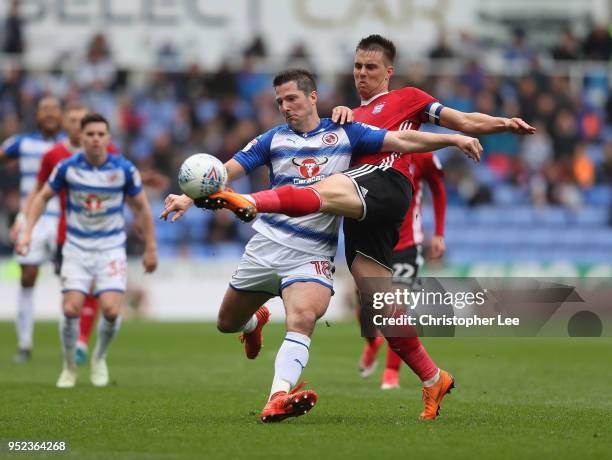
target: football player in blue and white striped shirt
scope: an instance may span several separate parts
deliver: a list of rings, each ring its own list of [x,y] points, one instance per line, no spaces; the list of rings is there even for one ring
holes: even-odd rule
[[[17,216],[10,232],[11,240],[16,240],[23,223],[23,213],[27,196],[36,184],[36,178],[43,155],[65,136],[61,131],[61,109],[59,101],[53,97],[44,97],[38,103],[36,117],[38,129],[33,132],[15,135],[6,140],[0,148],[0,163],[5,159],[14,159],[19,162],[21,207],[21,211]],[[38,268],[43,262],[52,260],[55,250],[59,213],[59,201],[55,198],[48,205],[33,234],[32,241],[32,249],[26,258],[17,254],[16,258],[21,270],[21,285],[18,296],[17,307],[16,328],[18,340],[18,350],[15,358],[15,362],[23,362],[31,359],[34,319],[33,292],[38,274]]]
[[[157,256],[154,227],[148,202],[143,191],[139,172],[130,161],[119,155],[109,155],[107,149],[110,139],[108,122],[100,114],[88,114],[81,121],[83,153],[78,153],[57,165],[48,182],[36,196],[28,210],[25,232],[17,244],[17,252],[26,255],[30,247],[33,228],[48,201],[63,189],[67,189],[67,235],[63,250],[63,261],[61,272],[64,314],[61,319],[61,336],[64,353],[64,368],[57,383],[57,387],[66,388],[76,385],[75,352],[78,333],[80,309],[94,282],[94,294],[97,298],[103,315],[98,328],[98,339],[91,362],[91,381],[96,386],[108,385],[109,377],[105,358],[107,349],[119,326],[119,314],[127,282],[125,245],[126,239],[123,203],[127,201],[143,231],[145,242],[143,264],[147,273],[153,272],[157,264]]]
[[[271,298],[281,295],[285,306],[287,333],[276,357],[275,372],[269,399],[260,416],[263,422],[277,422],[286,418],[303,415],[315,405],[318,395],[312,390],[303,390],[298,380],[309,359],[310,339],[317,320],[327,311],[333,288],[333,260],[336,250],[340,217],[320,212],[303,217],[262,214],[253,227],[258,232],[247,244],[242,260],[233,276],[220,308],[217,325],[222,333],[242,332],[247,358],[254,359],[261,348],[261,329],[269,319],[269,310],[263,304]],[[277,75],[273,82],[278,106],[287,123],[272,129],[253,140],[225,164],[229,181],[249,173],[259,165],[269,166],[272,190],[279,190],[289,183],[301,190],[347,168],[352,154],[381,151],[400,151],[425,152],[442,146],[453,145],[460,139],[471,142],[469,138],[456,137],[410,131],[386,131],[359,123],[341,125],[319,117],[316,104],[318,97],[313,76],[305,70],[291,69]],[[187,196],[169,195],[165,209],[160,218],[165,219],[174,211],[173,221],[182,216],[192,202]]]

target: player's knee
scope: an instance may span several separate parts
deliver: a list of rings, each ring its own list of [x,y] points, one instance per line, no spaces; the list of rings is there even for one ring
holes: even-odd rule
[[[119,316],[119,312],[113,311],[107,311],[109,312],[104,312],[103,315],[106,320],[110,322],[114,322],[118,317]]]
[[[305,306],[301,307],[293,308],[291,312],[288,312],[286,320],[288,329],[290,330],[303,331],[312,331],[318,319],[322,315],[318,313],[317,309],[309,306]]]
[[[217,328],[219,332],[224,333],[233,333],[238,332],[239,328],[231,321],[227,318],[225,317],[220,315],[217,319]]]
[[[37,276],[37,272],[33,270],[24,269],[23,271],[22,269],[21,280],[21,286],[24,288],[30,288],[34,287],[36,280]]]
[[[75,303],[71,301],[64,301],[62,306],[63,308],[64,315],[70,317],[75,317],[80,315],[80,306]]]

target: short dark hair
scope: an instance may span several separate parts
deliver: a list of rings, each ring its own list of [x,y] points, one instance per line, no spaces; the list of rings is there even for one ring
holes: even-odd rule
[[[356,51],[360,50],[369,51],[382,51],[385,58],[393,65],[396,55],[396,48],[393,42],[377,34],[373,34],[360,40],[356,48]]]
[[[289,82],[294,81],[296,82],[298,89],[308,95],[317,89],[315,80],[313,76],[309,71],[302,69],[288,69],[277,74],[273,80],[273,86],[277,87]]]
[[[102,123],[106,124],[108,130],[109,128],[109,124],[106,118],[100,114],[98,113],[90,113],[86,115],[85,115],[81,121],[81,129],[84,129],[88,124],[93,123]]]

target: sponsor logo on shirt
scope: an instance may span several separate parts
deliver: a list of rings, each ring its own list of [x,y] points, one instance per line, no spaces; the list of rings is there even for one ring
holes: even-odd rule
[[[320,171],[320,166],[328,162],[328,157],[323,157],[322,159],[316,158],[311,158],[299,159],[295,158],[292,158],[292,162],[297,168],[300,174],[304,178],[309,179],[317,176]],[[336,136],[336,142],[338,137],[334,134],[330,133]]]

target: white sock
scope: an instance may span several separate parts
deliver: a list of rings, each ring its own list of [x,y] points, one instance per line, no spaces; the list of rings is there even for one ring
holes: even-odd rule
[[[309,349],[311,341],[308,336],[295,332],[287,332],[284,340],[277,354],[275,362],[275,373],[272,385],[270,396],[279,391],[285,391],[287,392],[297,384],[299,378],[309,359]]]
[[[258,322],[258,320],[255,314],[245,323],[246,324],[242,327],[241,331],[245,333],[249,333],[253,331],[257,326]]]
[[[253,204],[256,204],[255,199],[249,194],[243,194],[242,196],[248,200]]]
[[[93,359],[97,361],[103,358],[109,345],[119,329],[121,320],[119,316],[113,321],[109,321],[103,315],[98,324],[98,334],[95,349],[93,355]]]
[[[63,314],[60,318],[59,328],[60,326],[60,335],[64,356],[65,367],[75,367],[75,356],[76,344],[79,334],[79,317],[69,317]]]
[[[440,370],[439,367],[435,375],[430,379],[423,382],[423,386],[428,387],[433,385],[439,380],[440,374]]]
[[[19,349],[32,349],[33,333],[33,288],[31,287],[27,288],[21,287],[18,294],[16,323],[16,328],[18,340],[18,345]]]

